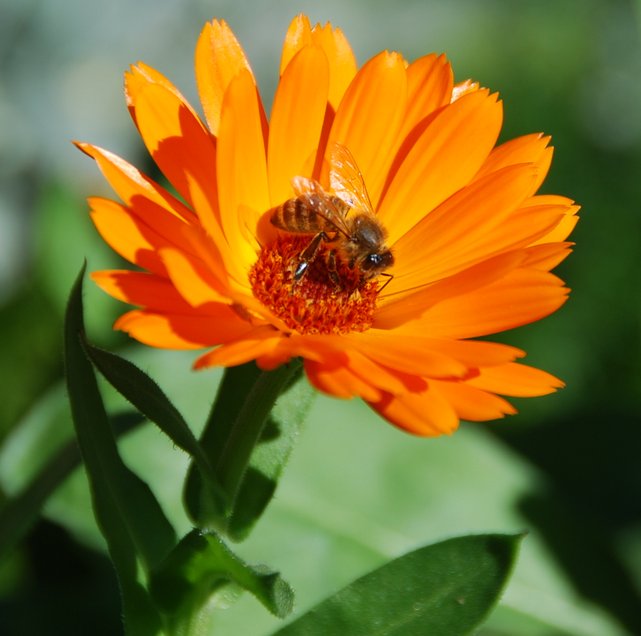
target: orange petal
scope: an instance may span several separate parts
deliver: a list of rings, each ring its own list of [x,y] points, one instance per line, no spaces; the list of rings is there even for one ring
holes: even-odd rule
[[[247,322],[241,319],[238,314],[226,305],[212,303],[201,308],[198,313],[188,314],[158,313],[148,311],[136,310],[126,313],[115,322],[114,328],[123,331],[144,344],[156,347],[174,349],[196,349],[215,345],[240,338],[255,328]]]
[[[295,357],[300,357],[318,362],[324,362],[340,360],[344,363],[347,359],[344,344],[340,336],[315,336],[303,335],[292,332],[286,332],[287,337],[281,337],[275,347],[257,357],[257,363],[263,369],[268,370],[273,369]]]
[[[537,244],[527,249],[528,257],[523,263],[529,267],[543,271],[549,271],[555,267],[567,257],[572,252],[571,247],[574,243],[546,243],[544,244]]]
[[[172,215],[186,221],[193,222],[195,218],[193,212],[177,199],[170,194],[163,188],[144,175],[136,168],[118,156],[104,149],[86,143],[76,142],[77,147],[91,157],[95,159],[101,171],[118,196],[129,206],[134,207],[136,202],[142,197],[159,206]]]
[[[394,336],[398,334],[414,340],[417,349],[426,349],[456,359],[469,368],[477,368],[489,366],[503,365],[524,356],[525,352],[520,349],[505,344],[485,341],[442,339],[433,338],[425,335],[425,326],[420,320],[413,323],[405,324],[394,331]]]
[[[139,61],[136,65],[131,67],[129,71],[125,73],[125,94],[128,108],[135,123],[138,125],[135,109],[136,102],[141,91],[145,89],[149,84],[156,84],[173,93],[179,101],[183,102],[191,112],[194,117],[197,117],[196,113],[187,102],[178,89],[166,77],[156,70]]]
[[[306,361],[306,366],[318,381],[317,388],[322,381],[325,392],[344,398],[357,396],[367,399],[379,390],[395,394],[424,390],[427,385],[424,379],[414,374],[382,365],[356,350],[347,343],[331,337],[329,343],[314,338],[294,336],[282,340],[281,344],[293,346],[288,347],[289,358],[301,355]],[[344,378],[346,383],[343,387],[337,386],[331,391],[330,386],[342,384],[340,378]],[[270,361],[269,368],[274,368]],[[333,373],[335,378],[329,378]]]
[[[92,219],[103,238],[114,250],[128,260],[144,268],[166,276],[166,269],[158,255],[158,251],[166,247],[175,247],[188,255],[196,253],[189,236],[194,233],[199,233],[206,244],[206,251],[209,261],[216,262],[217,250],[199,226],[184,223],[153,202],[143,197],[133,197],[131,209],[110,200],[94,197],[89,199]],[[222,268],[218,266],[217,271]]]
[[[566,217],[565,211],[557,206],[540,206],[532,207],[528,206],[521,207],[512,214],[498,227],[493,230],[495,252],[508,251],[523,248],[528,248],[541,242],[562,223]],[[560,243],[554,243],[559,247],[563,245]],[[488,255],[492,255],[492,252],[488,251]],[[545,269],[552,269],[553,265]],[[546,240],[546,245],[551,245]]]
[[[398,241],[393,247],[396,260],[394,271],[404,286],[411,287],[425,284],[451,275],[505,250],[504,246],[495,237],[510,216],[529,194],[536,175],[533,166],[526,164],[508,167],[493,173],[461,190],[428,215]],[[545,221],[544,230],[560,217],[557,212],[552,215],[552,221],[546,216],[535,217],[535,221]],[[519,236],[513,226],[506,240],[508,245]],[[530,235],[537,227],[528,225],[524,229]]]
[[[547,272],[530,269],[519,269],[511,272],[502,279],[468,294],[450,298],[434,305],[424,315],[421,320],[427,331],[434,337],[471,338],[495,333],[527,324],[548,315],[558,309],[567,299],[568,290],[560,279]]]
[[[127,208],[109,200],[94,197],[89,199],[89,203],[93,210],[92,217],[103,237],[108,235],[112,237],[108,242],[120,253],[130,260],[129,256],[124,255],[117,246],[121,242],[127,241],[139,251],[135,255],[145,259],[146,264],[131,261],[153,271],[165,272],[164,265],[160,265],[160,270],[151,266],[151,263],[159,263],[158,257],[149,250],[149,244],[154,251],[166,246],[176,247],[187,253],[194,253],[193,247],[187,236],[190,231],[200,230],[208,247],[209,253],[217,254],[215,247],[199,226],[187,224],[169,213],[163,208],[143,197],[133,197],[131,206]],[[118,220],[123,214],[130,216],[129,220],[123,218]],[[95,213],[100,212],[102,219]],[[142,241],[138,235],[142,235]]]
[[[453,73],[447,58],[443,55],[430,54],[420,58],[411,63],[407,69],[408,91],[407,107],[400,136],[402,140],[423,119],[441,107],[449,103],[453,84]]]
[[[484,90],[468,94],[442,110],[425,129],[405,158],[389,187],[379,207],[379,215],[389,232],[389,240],[392,245],[429,212],[469,182],[486,159],[496,141],[502,123],[502,108],[496,97]]]
[[[353,373],[376,388],[395,395],[411,392],[417,392],[425,389],[427,385],[426,381],[419,376],[396,369],[389,368],[374,361],[367,356],[355,351],[349,350],[347,364]],[[363,399],[368,399],[362,394]]]
[[[268,353],[277,347],[283,335],[277,332],[273,328],[261,326],[243,334],[241,339],[234,340],[202,355],[194,362],[194,368],[199,369],[214,366],[236,366],[248,362]]]
[[[444,382],[434,381],[434,386],[452,406],[461,419],[469,421],[485,421],[503,418],[506,414],[513,414],[517,411],[510,403],[498,396],[478,389],[472,386],[467,382]]]
[[[295,18],[290,25],[286,35],[281,58],[280,73],[283,74],[287,66],[296,54],[304,47],[313,44],[321,47],[325,54],[329,63],[330,72],[329,103],[335,111],[349,84],[356,73],[357,67],[355,59],[349,43],[340,29],[333,29],[329,23],[324,26],[316,25],[312,30],[308,17],[301,14]]]
[[[552,159],[553,147],[549,146],[550,138],[540,133],[536,133],[510,140],[494,148],[476,176],[477,179],[508,166],[517,164],[528,163],[534,164],[537,169],[537,178],[533,184],[533,191],[529,194],[534,194],[542,184],[548,172]]]
[[[400,141],[398,135],[402,123],[407,101],[407,81],[404,60],[398,53],[382,52],[362,67],[350,85],[339,107],[330,132],[328,147],[334,142],[338,142],[348,147],[354,156],[365,180],[372,203],[376,206],[386,179],[388,170]]]
[[[171,320],[168,315],[137,310],[133,310],[121,316],[114,324],[114,329],[123,331],[140,342],[146,345],[160,348],[179,349],[195,349],[203,347],[206,343],[195,341],[191,335],[191,325],[188,325],[186,330],[190,335],[184,337],[178,334],[176,328],[176,322]],[[203,317],[191,317],[187,319],[180,317],[178,321],[203,322]]]
[[[226,248],[221,256],[212,246],[208,236],[203,233],[197,226],[190,226],[183,231],[183,235],[190,245],[190,250],[183,250],[183,256],[189,258],[192,253],[206,270],[202,272],[209,285],[228,300],[224,301],[236,304],[276,325],[281,324],[271,313],[253,294],[248,278],[248,270],[239,262],[232,246],[225,244]]]
[[[557,195],[540,195],[532,198],[532,204],[546,204],[558,206],[562,211],[564,215],[558,224],[549,232],[539,239],[536,243],[550,243],[564,241],[571,233],[578,222],[579,218],[577,214],[581,207],[574,204],[573,200]]]
[[[329,62],[330,70],[329,102],[332,108],[336,110],[346,91],[357,71],[357,63],[348,41],[339,28],[332,29],[329,23],[323,26],[315,25],[312,31],[312,39],[314,43],[322,48]]]
[[[382,398],[375,402],[369,402],[369,405],[388,421],[412,434],[423,436],[437,436],[443,434],[449,434],[458,428],[459,419],[451,404],[430,384],[427,389],[421,392],[405,394],[400,396],[394,396],[390,394],[384,394]]]
[[[190,256],[182,251],[168,247],[160,250],[160,256],[166,268],[168,275],[177,291],[191,307],[198,307],[207,303],[216,302],[227,303],[228,299],[220,287],[220,283],[213,277],[211,273],[197,257]]]
[[[104,270],[90,273],[92,280],[107,293],[117,299],[130,304],[149,309],[154,312],[182,313],[190,308],[168,279],[149,273],[125,270]]]
[[[281,338],[274,347],[262,353],[256,357],[256,364],[263,370],[272,370],[288,362],[297,355],[293,350],[291,346],[288,346],[288,342],[291,338]]]
[[[351,370],[342,363],[338,362],[334,364],[321,363],[305,360],[305,370],[311,384],[320,391],[339,398],[348,398],[359,396],[367,400],[376,401],[380,399],[381,393],[367,381],[354,374]]]
[[[218,144],[217,178],[219,186],[219,197],[223,228],[227,240],[234,252],[239,267],[246,269],[255,261],[258,246],[256,240],[256,228],[259,218],[270,206],[264,134],[262,123],[262,107],[251,74],[247,71],[241,71],[230,83],[222,105]]]
[[[527,257],[527,250],[515,250],[489,259],[430,285],[423,285],[416,289],[405,289],[402,277],[394,278],[388,286],[390,292],[385,291],[385,295],[379,299],[380,303],[374,317],[374,326],[383,329],[390,329],[421,316],[430,308],[447,299],[469,294],[505,277],[510,272],[521,266]]]
[[[534,267],[532,247],[541,243],[565,219],[564,210],[556,206],[524,207],[510,211],[509,207],[503,209],[498,205],[494,208],[485,206],[496,199],[490,194],[476,205],[470,205],[488,213],[478,217],[478,224],[469,226],[469,232],[458,235],[450,230],[463,227],[457,223],[458,208],[449,225],[431,224],[431,218],[439,212],[440,208],[401,240],[394,252],[396,263],[393,271],[395,278],[389,288],[389,292],[428,284],[434,281],[440,281],[490,258],[494,258],[502,254],[527,248],[528,257],[523,263]],[[550,270],[567,256],[567,244],[555,243],[546,243],[545,251],[541,248],[541,254],[547,253],[535,268]],[[464,204],[458,207],[463,216],[467,216]],[[427,253],[421,253],[421,245],[427,246]],[[476,218],[475,210],[468,215]],[[449,243],[445,240],[448,236],[453,240]],[[456,194],[445,205],[456,199]],[[497,212],[496,217],[492,217],[492,211]]]
[[[268,149],[269,184],[271,201],[275,204],[281,203],[292,196],[291,178],[298,175],[311,176],[315,161],[326,109],[329,83],[329,70],[326,56],[321,49],[315,46],[308,46],[299,51],[286,68],[282,76],[275,96],[270,123]]]
[[[216,241],[220,243],[220,226],[216,185],[216,155],[215,140],[183,102],[172,93],[159,85],[150,84],[139,91],[135,106],[139,129],[147,147],[154,160],[172,184],[197,213],[203,225]]]
[[[348,334],[344,337],[349,347],[354,349],[381,365],[416,375],[438,378],[462,377],[467,373],[468,369],[463,363],[445,354],[417,346],[415,339],[396,332],[391,335],[389,331],[370,329],[365,332]]]
[[[243,50],[225,20],[214,20],[210,23],[206,23],[198,40],[195,53],[195,68],[197,87],[207,123],[212,133],[217,136],[219,127],[223,97],[231,81],[242,69],[251,72],[251,68]]]
[[[293,19],[288,28],[284,41],[280,64],[280,74],[282,75],[290,62],[297,53],[304,47],[312,44],[311,25],[308,17],[303,14],[299,14]]]
[[[532,397],[544,395],[554,392],[565,385],[561,380],[546,372],[536,368],[516,363],[503,365],[480,370],[480,375],[466,383],[472,386],[487,391],[515,397]]]
[[[157,274],[166,275],[166,270],[157,253],[157,248],[171,245],[164,238],[134,215],[125,207],[111,200],[96,198],[90,198],[89,202],[91,209],[91,218],[101,236],[110,247],[128,261]]]

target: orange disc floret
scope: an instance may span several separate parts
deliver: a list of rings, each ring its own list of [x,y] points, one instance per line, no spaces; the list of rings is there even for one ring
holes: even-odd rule
[[[255,296],[289,327],[300,334],[341,334],[364,331],[371,326],[376,305],[377,293],[380,283],[371,280],[361,285],[358,272],[340,260],[336,262],[336,275],[338,283],[330,275],[326,261],[328,248],[323,248],[300,280],[295,280],[294,273],[298,257],[309,241],[302,237],[286,236],[277,238],[275,242],[263,248],[256,263],[250,270],[249,277]]]

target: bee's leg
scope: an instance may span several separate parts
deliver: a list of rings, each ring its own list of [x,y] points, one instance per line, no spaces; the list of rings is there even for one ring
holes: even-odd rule
[[[337,289],[341,289],[341,283],[340,279],[338,275],[336,264],[336,250],[331,250],[327,257],[327,264],[328,274],[331,280],[334,284]]]
[[[320,232],[313,237],[313,238],[304,250],[299,254],[299,260],[293,275],[294,282],[300,281],[304,276],[310,264],[311,264],[318,253],[321,243],[330,239],[325,232]]]
[[[391,281],[394,277],[393,275],[385,272],[381,272],[380,276],[384,276],[388,278],[387,279],[379,289],[378,287],[377,293],[380,294],[383,290]]]

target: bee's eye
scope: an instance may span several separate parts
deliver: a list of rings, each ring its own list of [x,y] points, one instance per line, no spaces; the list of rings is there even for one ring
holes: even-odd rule
[[[363,269],[367,270],[373,268],[378,267],[382,263],[383,259],[381,254],[375,253],[371,253],[365,258],[362,264]]]
[[[380,267],[384,269],[392,265],[394,261],[393,257],[390,251],[386,251],[381,253],[369,253],[363,262],[362,267],[366,270]]]

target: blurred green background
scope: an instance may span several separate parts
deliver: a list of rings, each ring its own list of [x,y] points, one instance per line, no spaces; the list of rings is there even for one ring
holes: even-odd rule
[[[62,384],[61,337],[63,311],[70,286],[85,256],[91,270],[119,263],[92,230],[84,198],[89,195],[110,195],[93,162],[73,148],[69,140],[80,139],[103,145],[149,171],[153,169],[126,111],[122,91],[122,71],[140,59],[168,75],[195,104],[192,53],[203,22],[215,16],[227,19],[248,53],[268,106],[274,89],[282,40],[290,19],[302,10],[315,22],[329,20],[346,31],[360,64],[383,48],[401,50],[410,60],[431,51],[448,53],[459,81],[471,77],[502,94],[505,110],[504,139],[540,130],[552,135],[557,154],[543,191],[567,195],[582,204],[582,220],[575,232],[576,251],[558,271],[574,290],[570,302],[549,320],[501,336],[528,351],[527,362],[561,376],[569,386],[557,395],[517,403],[522,413],[503,422],[464,426],[454,437],[430,440],[413,439],[381,421],[360,403],[318,398],[274,501],[252,537],[237,550],[252,563],[264,562],[281,571],[297,592],[297,611],[302,611],[362,573],[418,545],[465,532],[529,530],[519,563],[501,604],[481,634],[529,636],[641,634],[641,331],[641,3],[619,0],[405,0],[401,3],[361,0],[290,1],[120,0],[0,0],[0,502],[19,491],[53,451],[72,437]],[[46,505],[43,516],[0,564],[0,632],[4,634],[119,634],[119,608],[115,577],[94,524],[82,471],[77,471]],[[121,348],[155,378],[193,422],[204,419],[221,373],[189,371],[192,355],[137,348],[110,328],[121,307],[88,284],[85,298],[90,338],[114,350]],[[180,507],[180,483],[186,467],[185,456],[148,425],[123,440],[124,458],[149,481],[179,531],[190,527]],[[278,624],[253,598],[245,597],[215,620],[221,634],[265,635]],[[113,409],[124,405],[105,390]]]

